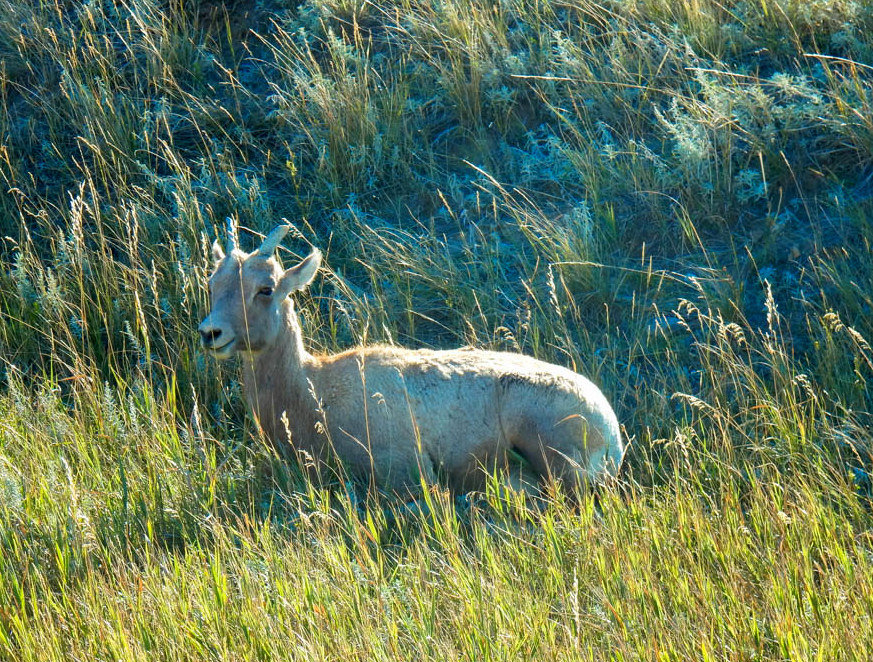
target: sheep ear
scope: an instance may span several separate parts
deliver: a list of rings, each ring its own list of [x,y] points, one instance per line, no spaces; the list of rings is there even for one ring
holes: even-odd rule
[[[286,270],[280,279],[276,289],[276,294],[282,299],[295,291],[304,289],[313,279],[321,263],[322,255],[318,249],[313,249],[312,253],[299,264]]]
[[[211,252],[213,260],[216,264],[222,260],[225,256],[224,250],[222,248],[217,238],[213,243],[211,248]]]

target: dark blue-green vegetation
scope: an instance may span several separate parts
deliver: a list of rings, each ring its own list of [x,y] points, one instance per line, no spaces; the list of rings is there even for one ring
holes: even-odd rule
[[[465,0],[384,2],[364,0],[0,0],[0,660],[689,660],[852,660],[869,658],[873,638],[873,4],[859,0]],[[621,483],[575,501],[554,490],[537,507],[495,479],[487,494],[460,498],[435,486],[416,508],[349,484],[313,485],[265,444],[245,409],[235,365],[219,366],[199,351],[195,329],[205,310],[210,246],[230,215],[239,221],[244,249],[284,218],[296,228],[280,255],[288,263],[318,246],[327,266],[298,304],[311,351],[330,352],[373,341],[425,348],[467,345],[524,352],[589,374],[613,402],[631,445]]]

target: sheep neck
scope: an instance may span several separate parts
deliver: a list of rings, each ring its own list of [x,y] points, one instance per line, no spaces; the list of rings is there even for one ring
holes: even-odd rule
[[[256,353],[243,354],[243,387],[248,402],[268,438],[278,445],[285,445],[290,430],[292,445],[297,446],[308,446],[307,440],[314,426],[314,404],[309,383],[308,369],[313,359],[305,350],[300,325],[290,299],[285,301],[281,312],[283,322],[273,343],[268,347]],[[287,425],[281,420],[284,412],[287,418]]]

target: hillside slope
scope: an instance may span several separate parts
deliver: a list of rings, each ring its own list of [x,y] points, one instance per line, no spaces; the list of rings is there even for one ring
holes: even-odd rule
[[[0,9],[0,659],[20,660],[113,659],[622,659],[865,659],[873,643],[873,459],[873,252],[873,8],[847,0],[414,1],[162,0],[5,0]],[[238,219],[248,248],[284,217],[297,228],[283,253],[286,263],[320,246],[327,268],[298,303],[312,350],[333,351],[372,341],[419,347],[475,346],[524,352],[588,374],[611,399],[632,445],[620,485],[572,505],[558,492],[539,510],[495,483],[481,499],[433,491],[416,511],[387,496],[367,501],[353,485],[312,486],[266,447],[246,413],[234,365],[219,366],[199,352],[195,329],[204,312],[210,245],[228,216]]]

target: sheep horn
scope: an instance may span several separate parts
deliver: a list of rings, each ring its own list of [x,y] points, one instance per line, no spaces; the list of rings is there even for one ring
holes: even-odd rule
[[[229,254],[234,250],[238,248],[238,239],[236,225],[232,217],[228,216],[226,219],[226,225],[228,241],[228,249],[227,253]]]
[[[264,240],[262,244],[257,251],[258,254],[264,257],[270,257],[273,253],[279,244],[292,227],[286,224],[284,225],[280,225],[270,232],[268,236]]]

